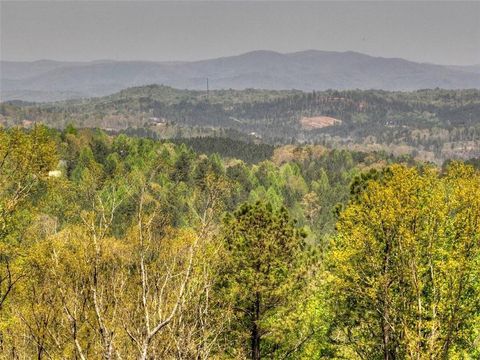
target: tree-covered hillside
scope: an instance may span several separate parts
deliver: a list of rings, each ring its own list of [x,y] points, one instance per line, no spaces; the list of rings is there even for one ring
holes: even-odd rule
[[[34,121],[40,121],[55,127],[63,128],[69,123],[85,127],[96,127],[109,130],[148,129],[154,132],[156,137],[163,138],[199,136],[217,136],[219,131],[235,131],[251,138],[274,144],[297,143],[314,143],[367,151],[374,149],[400,154],[412,154],[422,160],[441,162],[448,158],[466,158],[479,156],[480,90],[422,90],[413,92],[359,91],[330,91],[307,93],[296,91],[239,90],[198,91],[178,90],[163,86],[153,85],[128,89],[107,97],[45,104],[3,103],[0,108],[3,122],[8,125],[19,124],[29,125]],[[328,124],[315,123],[319,117],[336,119],[334,123]],[[314,125],[309,127],[302,124],[313,120]]]
[[[210,147],[202,150],[195,139],[190,145],[122,135],[111,136],[100,130],[68,128],[61,131],[37,125],[27,130],[19,128],[0,129],[0,359],[346,359],[472,359],[480,357],[480,272],[480,172],[471,166],[453,161],[442,169],[405,158],[395,158],[384,154],[333,150],[317,145],[277,147],[268,155],[243,161],[232,157],[224,139],[209,139]],[[260,149],[263,145],[243,143],[245,148]]]

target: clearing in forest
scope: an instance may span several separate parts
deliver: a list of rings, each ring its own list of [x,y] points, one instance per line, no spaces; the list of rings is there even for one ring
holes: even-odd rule
[[[339,124],[343,121],[340,120],[332,117],[324,116],[316,116],[312,117],[303,117],[299,120],[301,124],[304,129],[309,130],[327,127]]]

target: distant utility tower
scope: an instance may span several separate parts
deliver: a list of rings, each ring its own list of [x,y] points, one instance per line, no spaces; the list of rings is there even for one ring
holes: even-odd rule
[[[207,102],[209,98],[209,80],[207,76],[206,81],[207,97]]]

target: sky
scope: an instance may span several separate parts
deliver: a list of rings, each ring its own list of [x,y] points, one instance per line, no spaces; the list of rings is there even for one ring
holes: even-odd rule
[[[282,52],[290,52],[311,49],[335,51],[355,51],[381,57],[399,57],[414,61],[457,65],[480,64],[480,1],[468,2],[433,2],[380,1],[374,2],[349,1],[337,2],[219,1],[213,2],[101,1],[0,1],[0,59],[28,61],[42,59],[85,61],[103,59],[121,60],[188,61],[234,55],[261,49]]]

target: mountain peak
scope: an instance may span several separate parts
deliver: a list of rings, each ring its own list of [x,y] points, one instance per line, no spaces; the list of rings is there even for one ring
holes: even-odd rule
[[[282,53],[275,51],[271,50],[259,49],[261,50],[256,50],[250,51],[239,55],[269,55],[267,54],[274,55],[283,55]]]

